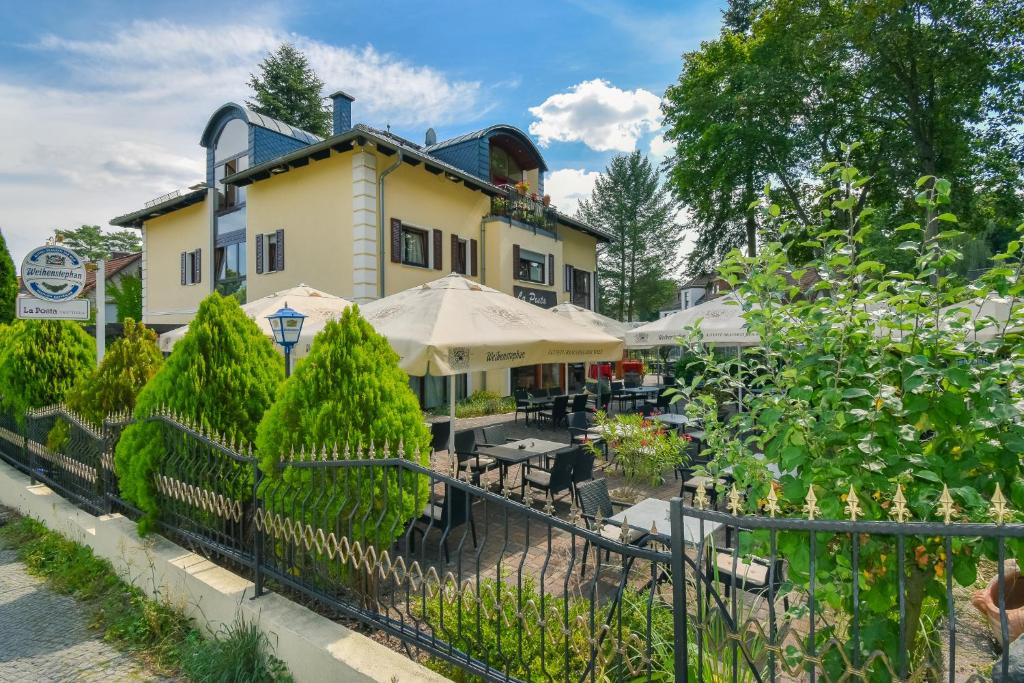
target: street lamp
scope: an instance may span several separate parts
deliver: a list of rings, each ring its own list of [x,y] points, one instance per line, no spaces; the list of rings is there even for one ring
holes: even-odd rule
[[[275,342],[284,348],[286,377],[290,376],[291,366],[290,359],[292,347],[298,342],[304,320],[307,316],[292,309],[285,303],[284,307],[267,317],[270,323]]]

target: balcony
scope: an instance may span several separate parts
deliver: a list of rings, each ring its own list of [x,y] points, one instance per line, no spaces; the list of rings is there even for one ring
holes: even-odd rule
[[[502,186],[506,196],[494,196],[491,200],[491,215],[507,217],[528,225],[536,229],[555,235],[557,222],[557,213],[553,207],[547,205],[535,195],[530,195],[519,192],[512,186]]]

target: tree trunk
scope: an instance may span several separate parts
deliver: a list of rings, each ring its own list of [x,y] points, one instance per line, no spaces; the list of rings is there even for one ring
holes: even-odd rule
[[[744,194],[744,206],[746,213],[745,225],[746,231],[747,254],[750,258],[756,256],[756,219],[752,209],[747,208],[753,200],[754,195],[753,180],[753,174],[748,171],[746,182],[746,186]]]

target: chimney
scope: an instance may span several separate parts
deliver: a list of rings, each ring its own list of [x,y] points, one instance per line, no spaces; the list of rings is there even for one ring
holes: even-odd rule
[[[425,146],[429,146],[433,145],[437,143],[437,136],[435,130],[432,128],[428,128],[425,135]]]
[[[336,135],[344,132],[352,128],[351,104],[355,98],[340,90],[330,95],[333,102],[333,134]]]

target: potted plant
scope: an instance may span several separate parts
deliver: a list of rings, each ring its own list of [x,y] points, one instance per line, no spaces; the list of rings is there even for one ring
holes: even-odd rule
[[[530,190],[529,184],[525,181],[518,181],[514,186],[517,193],[521,195],[526,195]]]
[[[619,489],[615,496],[622,499],[644,497],[634,487],[659,485],[664,482],[665,472],[681,463],[685,453],[685,446],[674,433],[666,431],[662,425],[649,422],[640,415],[634,413],[620,414],[610,418],[603,412],[598,412],[595,418],[596,425],[601,429],[610,450],[615,452],[615,463],[621,471],[628,485],[625,490]],[[600,457],[600,446],[588,442],[585,447]]]

